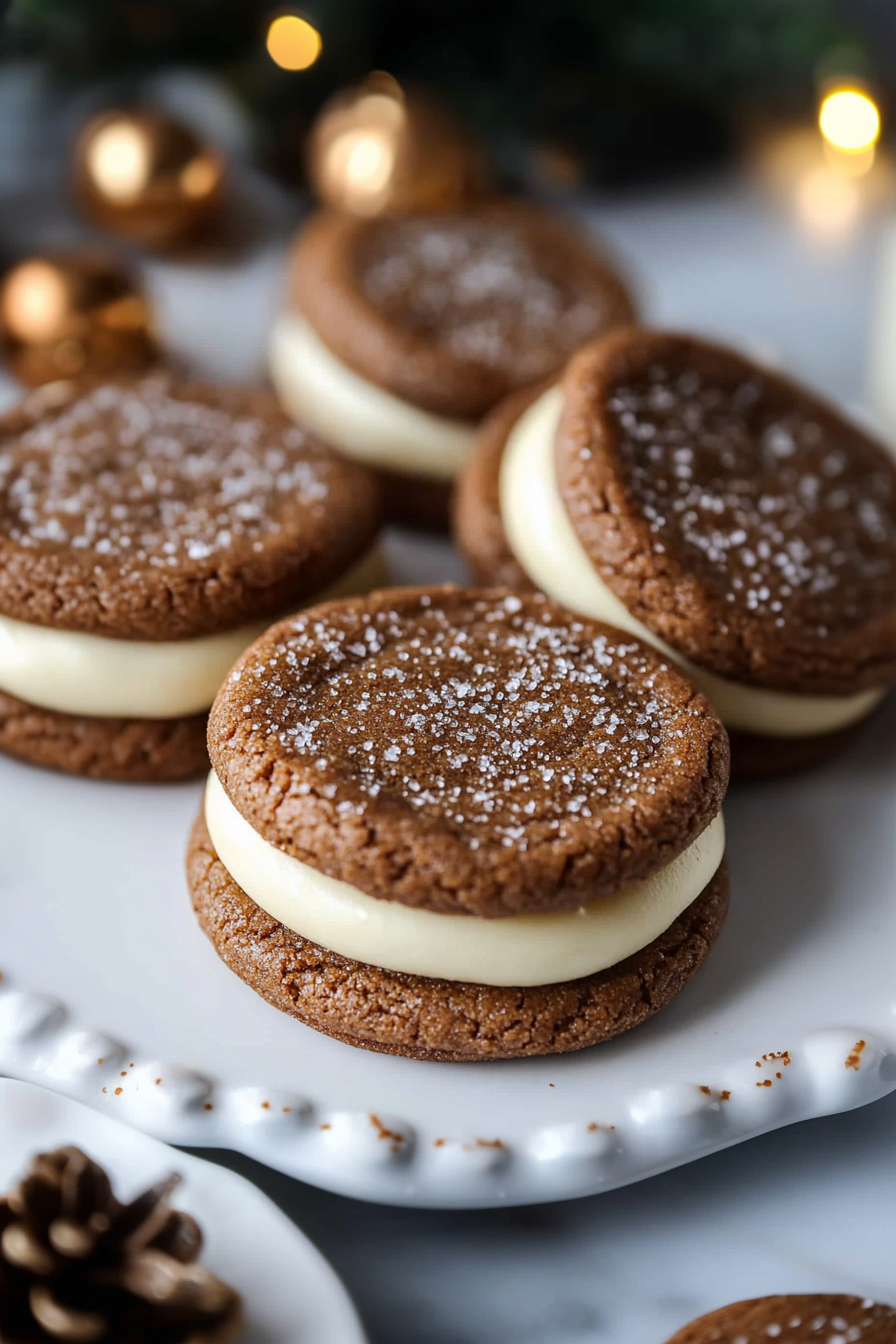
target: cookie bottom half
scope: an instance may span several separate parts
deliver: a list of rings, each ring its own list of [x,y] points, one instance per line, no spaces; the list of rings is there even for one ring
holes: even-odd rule
[[[390,971],[353,961],[308,941],[265,913],[236,883],[217,856],[201,813],[194,825],[187,853],[188,885],[197,919],[223,961],[269,1003],[317,1030],[352,1045],[385,1053],[443,1062],[473,1062],[570,1052],[608,1040],[634,1027],[671,1002],[706,959],[722,927],[728,909],[729,881],[725,862],[702,893],[662,935],[643,950],[608,970],[572,982],[531,988],[501,988],[432,979]]]
[[[733,730],[729,730],[732,781],[766,780],[785,777],[821,766],[841,752],[861,731],[868,719],[863,719],[840,730],[808,737],[775,737]]]
[[[0,691],[0,751],[34,765],[83,776],[119,782],[171,782],[199,776],[208,769],[205,713],[170,719],[143,719],[111,718],[71,715],[31,705]]]

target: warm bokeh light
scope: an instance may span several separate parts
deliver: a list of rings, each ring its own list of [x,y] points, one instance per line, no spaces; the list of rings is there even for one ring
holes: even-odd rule
[[[858,186],[855,180],[833,172],[826,166],[821,166],[807,173],[798,185],[796,196],[797,209],[801,221],[808,232],[819,237],[835,238],[847,234],[857,224],[861,211],[861,199]]]
[[[876,157],[876,146],[872,144],[861,150],[844,151],[833,146],[830,141],[824,140],[825,160],[834,172],[844,176],[857,178],[864,176],[870,172],[874,166]]]
[[[41,260],[30,260],[22,263],[9,274],[3,287],[3,309],[5,324],[9,334],[22,341],[37,344],[57,337],[69,309],[69,293],[63,276],[55,266]]]
[[[125,202],[137,199],[149,178],[151,170],[150,146],[146,134],[139,125],[127,118],[111,122],[96,133],[87,150],[87,168],[97,186],[111,200]]]
[[[298,71],[307,69],[315,63],[322,51],[322,40],[318,30],[309,22],[297,14],[280,15],[270,23],[266,39],[267,51],[276,65],[285,70]]]
[[[822,101],[819,113],[819,126],[826,141],[838,150],[850,153],[867,151],[875,145],[880,135],[880,115],[874,102],[867,94],[857,89],[844,88],[829,93]]]
[[[210,155],[200,154],[185,165],[180,174],[180,184],[185,194],[194,199],[199,199],[207,196],[217,189],[222,173],[222,166],[219,160]]]
[[[381,198],[388,186],[395,167],[397,149],[393,138],[383,132],[381,127],[348,129],[335,139],[329,149],[327,170],[333,181],[340,182],[349,208],[360,214],[372,214],[378,210]]]

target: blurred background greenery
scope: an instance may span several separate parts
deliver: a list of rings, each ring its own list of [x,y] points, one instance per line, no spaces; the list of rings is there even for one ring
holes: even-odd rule
[[[173,64],[209,70],[226,82],[259,127],[263,158],[285,176],[300,172],[298,147],[317,110],[333,92],[377,69],[386,70],[406,87],[423,86],[463,115],[489,152],[502,182],[520,186],[534,169],[561,180],[616,187],[674,176],[720,160],[732,151],[744,123],[796,114],[810,104],[818,82],[828,70],[884,85],[883,38],[891,5],[838,6],[818,0],[313,0],[297,8],[264,7],[255,0],[11,0],[0,33],[0,55],[38,57],[67,85],[101,79],[119,84]],[[287,61],[305,61],[301,79],[271,56],[270,27],[281,17],[304,22],[318,40],[299,30],[279,30]]]

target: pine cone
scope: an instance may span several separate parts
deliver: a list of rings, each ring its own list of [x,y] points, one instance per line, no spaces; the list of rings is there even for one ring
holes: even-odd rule
[[[196,1263],[202,1246],[201,1230],[189,1215],[172,1210],[169,1198],[181,1179],[173,1174],[125,1206],[117,1201],[105,1171],[77,1148],[67,1147],[35,1158],[27,1175],[0,1204],[0,1344],[59,1344],[217,1344],[234,1336],[241,1323],[240,1299],[233,1290]]]

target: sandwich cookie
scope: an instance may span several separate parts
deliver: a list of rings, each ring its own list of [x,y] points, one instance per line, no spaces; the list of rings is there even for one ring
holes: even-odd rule
[[[729,769],[725,730],[703,697],[652,650],[615,629],[571,616],[538,594],[522,598],[503,589],[475,592],[450,587],[395,590],[323,605],[273,627],[244,654],[217,696],[208,725],[213,774],[188,848],[188,881],[197,917],[222,959],[267,1001],[318,1030],[357,1046],[424,1059],[474,1061],[571,1051],[617,1036],[667,1005],[699,968],[721,929],[729,899],[721,805]]]
[[[634,318],[630,297],[616,272],[575,231],[529,206],[505,203],[458,215],[360,219],[321,213],[301,232],[292,263],[289,307],[273,327],[270,357],[272,378],[285,409],[327,441],[382,472],[387,510],[394,520],[421,527],[445,527],[452,484],[472,449],[477,422],[507,394],[556,373],[578,345]]]
[[[885,449],[829,406],[787,380],[721,347],[683,336],[629,329],[592,344],[573,358],[559,383],[515,407],[501,408],[484,428],[479,453],[461,488],[457,535],[474,570],[522,579],[577,612],[624,628],[671,656],[713,703],[730,732],[735,775],[777,774],[810,765],[831,755],[875,708],[896,676],[896,467]]]
[[[193,385],[158,372],[136,380],[83,387],[61,382],[36,392],[0,421],[0,749],[34,763],[80,774],[123,780],[174,780],[207,769],[205,727],[208,708],[234,659],[274,618],[329,590],[366,591],[382,578],[375,546],[379,511],[377,483],[362,466],[346,461],[287,420],[269,394]]]
[[[870,1300],[842,1294],[809,1294],[772,1296],[739,1302],[710,1313],[694,1321],[675,1334],[666,1344],[768,1344],[772,1340],[777,1344],[896,1344],[896,1309]]]

